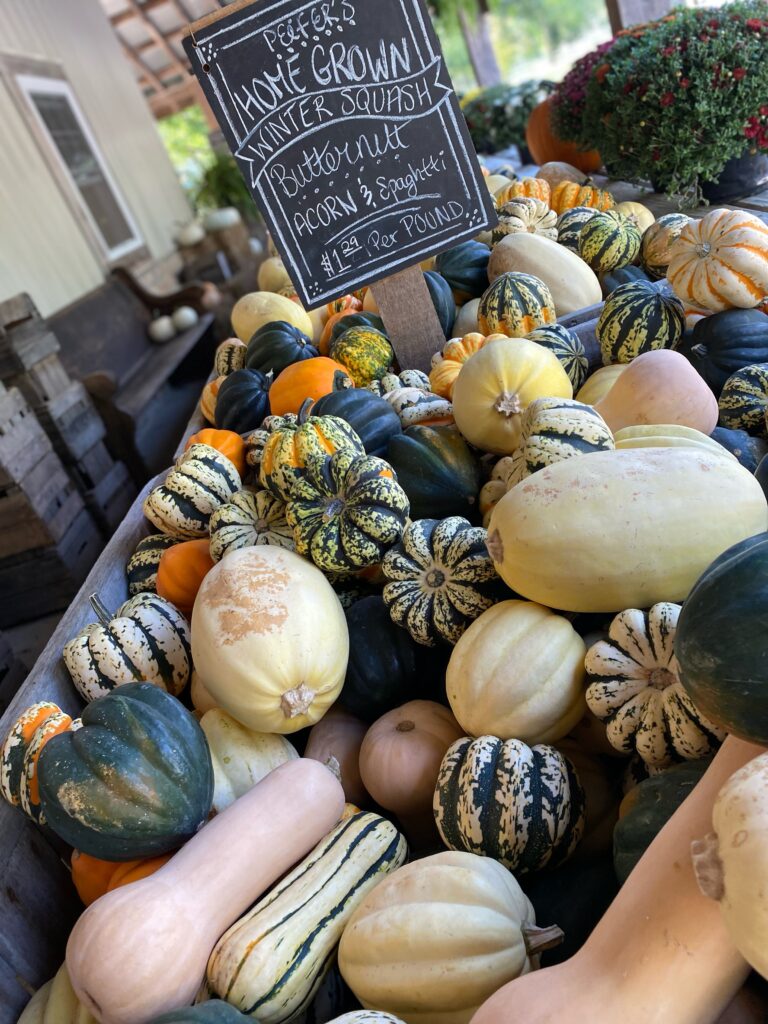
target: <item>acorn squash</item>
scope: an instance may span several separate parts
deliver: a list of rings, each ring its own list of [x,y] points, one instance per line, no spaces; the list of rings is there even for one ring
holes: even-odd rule
[[[275,377],[287,366],[304,359],[316,357],[319,353],[312,343],[310,338],[295,326],[284,321],[266,323],[256,331],[248,345],[244,364],[246,368],[259,371],[265,374],[272,373]]]
[[[482,295],[478,309],[478,327],[485,336],[498,332],[510,337],[523,337],[537,327],[556,321],[557,315],[552,294],[544,281],[528,273],[511,272],[499,274]]]
[[[419,426],[411,427],[391,437],[386,458],[397,474],[398,481],[408,497],[411,509],[410,514],[413,519],[433,518],[438,519],[458,515],[472,519],[476,517],[480,484],[480,463],[454,426]]]
[[[472,299],[480,297],[487,287],[488,281],[487,270],[490,253],[489,247],[482,243],[470,240],[462,243],[438,255],[435,262],[435,271],[447,281],[452,291],[456,304],[463,304]]]
[[[713,314],[698,321],[693,328],[691,343],[686,353],[716,395],[720,394],[726,382],[731,375],[749,365],[768,362],[768,316],[756,309],[733,309]]]
[[[746,366],[735,372],[726,380],[718,400],[719,414],[719,425],[731,429],[743,429],[752,434],[763,437],[768,436],[768,425],[765,420],[768,409],[768,363],[759,363]]]
[[[742,429],[730,429],[718,426],[711,432],[710,437],[734,455],[745,468],[754,473],[763,457],[768,453],[768,443],[765,439],[752,436]]]
[[[264,418],[270,414],[269,390],[271,385],[271,379],[262,372],[254,369],[244,369],[235,371],[225,378],[218,391],[215,410],[215,424],[217,428],[230,430],[241,434],[258,427]]]
[[[685,326],[685,318],[682,304],[673,296],[665,296],[652,283],[645,281],[638,281],[619,286],[607,297],[595,328],[595,334],[600,347],[604,365],[630,362],[642,353],[661,348],[675,348],[682,337]]]
[[[366,454],[386,458],[387,450],[390,439],[402,433],[402,429],[399,416],[388,402],[367,389],[351,388],[334,392],[319,399],[312,407],[312,416],[317,417],[335,417],[348,423],[362,443]]]
[[[444,334],[449,339],[452,335],[453,324],[456,317],[456,303],[449,283],[443,276],[433,271],[424,272],[424,278]]]

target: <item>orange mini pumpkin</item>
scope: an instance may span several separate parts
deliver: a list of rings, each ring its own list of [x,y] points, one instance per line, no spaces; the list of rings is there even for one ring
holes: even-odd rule
[[[569,209],[579,206],[592,208],[602,211],[613,208],[615,204],[613,197],[608,191],[599,188],[588,180],[581,184],[569,181],[564,181],[557,185],[552,194],[550,206],[558,215]]]
[[[362,309],[362,302],[355,294],[349,294],[327,303],[326,307],[329,317],[339,312],[346,313],[358,311]]]
[[[71,856],[72,879],[79,897],[85,906],[89,906],[107,892],[153,874],[169,860],[172,854],[168,854],[151,858],[121,862],[101,860],[74,849]]]
[[[472,332],[460,338],[453,338],[447,342],[440,353],[435,354],[432,359],[432,367],[429,374],[429,378],[432,392],[451,401],[455,381],[464,363],[482,347],[488,338],[493,339],[507,336],[499,334],[494,334],[487,336],[477,332]]]
[[[505,203],[520,197],[528,197],[538,199],[550,206],[551,194],[549,183],[544,179],[532,177],[527,177],[514,181],[504,187],[495,194],[495,202],[499,208]]]
[[[157,594],[169,601],[189,619],[198,591],[205,577],[214,565],[209,549],[210,541],[206,538],[181,542],[166,549],[161,557],[157,573]]]
[[[210,381],[204,386],[200,400],[200,407],[202,414],[206,421],[212,424],[215,424],[215,409],[218,392],[222,384],[226,379],[226,375],[222,375]]]
[[[201,443],[212,447],[226,456],[234,464],[242,479],[246,469],[245,448],[245,443],[242,437],[233,431],[210,428],[205,428],[190,436],[186,443],[185,450],[189,449],[192,444]]]
[[[290,413],[298,414],[304,402],[310,397],[314,402],[335,390],[340,390],[346,386],[353,387],[352,382],[347,371],[343,365],[328,357],[319,356],[301,361],[288,366],[277,376],[269,392],[271,413],[279,417]]]

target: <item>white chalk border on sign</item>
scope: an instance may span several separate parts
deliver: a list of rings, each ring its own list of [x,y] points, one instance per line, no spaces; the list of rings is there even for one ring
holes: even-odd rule
[[[335,276],[332,283],[319,273],[322,254],[306,243],[298,243],[284,205],[271,183],[268,188],[259,176],[247,173],[254,163],[245,153],[254,129],[245,125],[236,106],[222,66],[226,51],[247,43],[253,36],[305,8],[316,5],[318,0],[303,3],[299,0],[243,0],[193,24],[183,43],[218,121],[273,236],[303,304],[309,309],[399,272],[496,224],[494,205],[487,189],[441,55],[440,46],[422,0],[355,0],[358,6],[374,3],[378,16],[387,4],[399,9],[409,30],[421,67],[413,74],[434,77],[434,86],[445,95],[428,109],[428,115],[438,114],[442,133],[439,140],[446,143],[451,159],[451,173],[458,176],[468,208],[458,224],[444,225],[415,238],[390,253],[379,252],[363,263]],[[312,130],[319,135],[338,126],[338,121]],[[357,220],[353,220],[341,235],[355,231]]]

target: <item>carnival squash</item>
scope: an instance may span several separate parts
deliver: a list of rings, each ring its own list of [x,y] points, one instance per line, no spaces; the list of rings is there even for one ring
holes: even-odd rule
[[[656,280],[666,277],[667,270],[671,257],[671,247],[691,219],[683,213],[673,213],[662,216],[645,230],[641,243],[640,258],[640,264],[652,279]]]
[[[455,645],[448,667],[445,686],[451,708],[465,734],[476,736],[491,735],[503,739],[517,739],[527,744],[552,743],[568,734],[584,715],[584,642],[566,619],[536,604],[527,601],[509,600],[494,605],[473,622]]]
[[[541,470],[512,488],[496,505],[489,525],[488,546],[500,575],[516,593],[549,607],[580,612],[614,612],[630,607],[644,608],[662,600],[682,601],[707,565],[735,542],[768,529],[768,507],[758,481],[736,462],[714,453],[686,448],[656,448],[600,452],[586,458],[567,460]],[[696,701],[702,712],[717,720],[701,702]]]
[[[342,608],[328,581],[308,561],[288,550],[268,545],[232,551],[208,573],[199,592],[192,617],[193,658],[203,684],[224,710],[250,729],[270,733],[291,733],[317,722],[336,699],[342,686],[348,655],[348,636]]]
[[[167,548],[179,542],[177,538],[163,533],[156,533],[143,538],[137,545],[126,566],[126,573],[129,595],[134,596],[143,592],[156,593],[156,580],[159,563],[163,553]]]
[[[630,362],[642,353],[662,348],[674,349],[682,337],[685,327],[685,319],[682,304],[673,296],[666,296],[649,282],[637,281],[618,286],[606,299],[595,329],[595,334],[600,347],[604,365]]]
[[[29,818],[39,824],[45,824],[40,795],[38,766],[41,754],[47,744],[53,737],[65,732],[72,731],[80,726],[79,720],[74,720],[57,705],[51,702],[38,702],[25,710],[13,722],[0,747],[0,794],[11,806],[20,807]]]
[[[144,515],[157,529],[178,539],[193,539],[207,535],[211,513],[241,488],[241,479],[234,464],[222,453],[204,444],[194,444],[181,455],[162,483],[154,488],[145,498],[143,506]]]
[[[220,561],[228,551],[258,545],[268,544],[295,550],[293,532],[285,517],[285,502],[266,490],[243,489],[234,493],[229,501],[214,512],[209,523],[210,538],[209,547],[210,556],[214,563]]]
[[[716,398],[682,354],[666,349],[645,352],[634,358],[625,372],[620,375],[606,396],[596,403],[595,408],[614,432],[624,427],[641,424],[663,423],[686,425],[709,435],[717,423],[718,411]]]
[[[246,344],[237,338],[230,338],[220,343],[216,350],[214,360],[214,372],[216,376],[226,376],[233,371],[244,367],[247,348]]]
[[[584,383],[587,377],[589,369],[589,361],[583,344],[578,335],[561,324],[555,323],[537,328],[527,335],[528,340],[534,341],[551,351],[558,359],[568,375],[575,393]]]
[[[327,765],[332,757],[338,764],[346,801],[360,807],[364,806],[371,801],[362,779],[359,764],[360,749],[368,727],[363,721],[336,704],[310,731],[305,750],[304,755]]]
[[[453,402],[456,424],[465,438],[481,450],[510,455],[520,444],[522,415],[529,403],[540,396],[571,398],[573,393],[571,382],[556,356],[541,346],[524,338],[500,339],[489,342],[465,363],[454,385]]]
[[[205,576],[215,563],[210,554],[210,544],[207,538],[182,542],[170,547],[162,554],[158,567],[156,587],[158,596],[168,601],[181,611],[187,618],[191,616],[195,598]]]
[[[579,234],[578,250],[580,258],[598,274],[608,273],[632,263],[640,253],[641,233],[636,224],[623,216],[615,210],[600,211],[585,224]]]
[[[517,233],[505,236],[494,248],[488,266],[489,281],[493,282],[501,275],[511,272],[522,272],[543,281],[552,297],[558,318],[600,302],[602,298],[602,292],[596,275],[582,259],[557,242],[538,234]],[[526,333],[540,324],[533,324]]]
[[[719,415],[719,425],[731,429],[742,429],[764,438],[768,435],[768,424],[765,419],[768,408],[768,363],[759,363],[746,366],[732,374],[726,381],[718,399]]]
[[[275,415],[283,416],[289,413],[298,414],[305,401],[309,398],[316,401],[331,392],[346,387],[352,387],[353,383],[345,366],[327,357],[320,356],[293,364],[285,368],[273,382],[269,396],[271,412]]]
[[[530,274],[512,271],[495,274],[490,286],[482,295],[478,308],[478,329],[487,336],[496,332],[512,337],[523,337],[535,328],[556,321],[557,316],[552,295],[546,284],[540,279]]]
[[[509,200],[499,205],[497,210],[499,221],[498,226],[493,229],[492,240],[494,247],[508,234],[523,233],[535,234],[557,241],[557,214],[550,209],[548,203],[541,199],[521,196]]]
[[[130,886],[109,893],[86,910],[75,925],[67,945],[67,965],[75,992],[86,1007],[97,1014],[102,1024],[147,1024],[160,1014],[191,1002],[197,992],[209,955],[220,935],[273,883],[312,848],[340,818],[344,801],[341,786],[329,770],[314,761],[300,758],[279,767],[210,823],[158,872]],[[199,911],[205,901],[205,915]]]
[[[212,428],[205,428],[191,435],[186,441],[185,450],[189,449],[194,444],[204,444],[220,452],[230,460],[242,478],[246,469],[245,454],[245,444],[240,434],[230,430],[220,430]]]
[[[597,210],[588,206],[578,206],[564,210],[558,217],[556,224],[558,235],[557,239],[558,243],[578,255],[578,247],[579,237],[582,227],[597,214]]]

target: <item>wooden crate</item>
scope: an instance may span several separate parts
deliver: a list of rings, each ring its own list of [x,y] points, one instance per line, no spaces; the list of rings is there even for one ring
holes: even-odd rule
[[[40,315],[30,296],[24,292],[0,303],[0,377],[3,381],[25,372],[38,363],[59,351],[59,343],[55,336],[48,328],[46,322]]]
[[[16,388],[0,393],[0,489],[21,480],[52,451],[51,442],[27,403]]]
[[[138,490],[123,462],[116,462],[105,476],[100,480],[95,488],[85,494],[86,505],[106,537],[111,536],[128,511]]]
[[[57,353],[51,353],[22,372],[3,379],[8,387],[18,387],[31,406],[36,410],[53,401],[73,383]]]
[[[54,544],[61,540],[84,506],[84,501],[55,452],[51,451],[18,483],[6,488],[0,497],[0,558]]]
[[[52,397],[38,406],[36,412],[56,451],[66,464],[76,464],[106,437],[106,427],[83,384],[79,381],[71,382]]]
[[[90,449],[81,455],[77,462],[71,466],[73,475],[82,491],[85,492],[93,490],[102,479],[112,470],[116,463],[104,444],[101,440]]]

